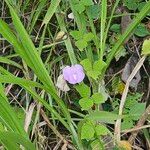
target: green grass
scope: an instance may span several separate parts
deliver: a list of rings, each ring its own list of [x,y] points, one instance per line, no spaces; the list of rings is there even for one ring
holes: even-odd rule
[[[0,56],[0,107],[0,122],[4,128],[0,129],[0,143],[8,150],[14,149],[19,149],[20,145],[28,149],[40,149],[40,145],[44,144],[40,141],[40,136],[47,136],[46,139],[52,138],[47,133],[51,131],[43,126],[38,129],[36,127],[42,122],[40,111],[35,107],[28,133],[26,133],[13,108],[19,107],[15,102],[10,105],[9,103],[11,99],[9,95],[6,97],[5,91],[12,92],[15,88],[23,90],[23,96],[21,93],[16,99],[26,112],[33,101],[38,105],[39,104],[52,125],[51,127],[55,134],[63,132],[63,130],[67,131],[61,135],[67,142],[68,139],[70,146],[80,150],[87,149],[92,146],[92,143],[98,140],[98,144],[103,145],[96,131],[97,121],[104,122],[107,127],[107,123],[106,117],[111,118],[113,123],[120,116],[112,114],[110,117],[110,112],[97,111],[101,108],[102,110],[102,105],[96,104],[87,111],[82,111],[77,101],[81,98],[77,92],[74,86],[70,85],[71,91],[67,93],[60,91],[56,86],[57,77],[62,73],[61,70],[62,66],[78,64],[84,59],[88,59],[94,69],[94,63],[100,62],[106,63],[106,66],[101,70],[97,79],[94,79],[86,74],[87,77],[84,81],[86,86],[92,91],[87,99],[91,99],[92,95],[98,92],[105,94],[106,88],[102,81],[106,80],[105,76],[117,52],[119,52],[127,39],[133,34],[135,29],[144,18],[149,19],[146,15],[150,12],[150,1],[147,2],[140,12],[128,13],[134,17],[132,22],[118,40],[114,42],[110,47],[109,42],[112,32],[110,32],[110,27],[113,23],[114,19],[124,16],[115,14],[115,11],[120,3],[120,0],[116,0],[114,4],[110,6],[106,0],[102,0],[101,3],[96,4],[100,12],[97,18],[94,18],[89,10],[94,5],[93,1],[89,0],[85,2],[77,0],[73,1],[57,0],[51,0],[50,2],[46,0],[37,0],[32,2],[28,0],[22,1],[4,0],[4,6],[0,10],[5,12],[7,17],[1,16],[0,23],[0,33],[1,35],[0,42],[2,42],[2,49],[6,48],[5,51],[4,56]],[[82,51],[77,48],[75,39],[70,34],[71,31],[79,31],[84,35],[91,32],[93,36],[91,40],[87,42],[87,46]],[[95,132],[93,139],[82,140],[82,126],[90,120]],[[67,36],[67,38],[58,40],[55,39],[59,31],[64,32]],[[73,11],[74,19],[70,20],[68,18],[68,14]],[[80,14],[76,6],[80,6],[84,10]],[[93,113],[98,120],[94,121],[90,118]],[[111,6],[111,12],[107,9]],[[89,63],[85,65],[89,68]],[[18,76],[14,74],[18,71]],[[108,45],[110,50],[107,52]],[[85,92],[87,90],[80,88]],[[59,141],[55,140],[55,144]],[[31,138],[31,133],[33,134]]]

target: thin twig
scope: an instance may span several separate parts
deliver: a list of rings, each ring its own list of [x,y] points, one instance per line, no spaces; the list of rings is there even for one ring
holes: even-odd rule
[[[136,128],[137,128],[143,125],[148,117],[150,113],[150,104],[146,109],[144,113],[143,113],[136,126]],[[134,141],[139,131],[135,131],[137,132],[133,132],[129,138],[128,141],[132,144]]]
[[[150,125],[145,125],[141,126],[137,127],[139,126],[137,126],[131,129],[127,129],[122,131],[123,132],[126,134],[127,133],[137,131],[137,132],[142,129],[149,128],[150,128]]]
[[[43,118],[47,124],[50,129],[51,127],[51,129],[56,135],[58,137],[65,143],[68,143],[65,139],[58,131],[50,122],[44,111],[41,109],[40,111]]]
[[[147,56],[143,56],[136,65],[132,72],[127,80],[124,90],[122,95],[120,104],[119,109],[119,115],[122,115],[124,106],[126,99],[130,83],[136,74],[139,70],[143,64],[146,57]],[[115,128],[115,133],[116,141],[119,142],[121,138],[119,137],[121,137],[120,132],[121,134],[121,119],[119,119],[116,121]]]

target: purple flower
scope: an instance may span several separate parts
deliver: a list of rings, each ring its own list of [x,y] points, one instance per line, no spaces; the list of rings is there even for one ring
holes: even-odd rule
[[[66,66],[63,70],[63,75],[64,79],[70,83],[70,84],[74,84],[79,83],[82,81],[83,81],[83,80],[85,76],[83,69],[83,67],[81,65],[77,64],[76,65],[72,65],[70,68],[70,66]]]

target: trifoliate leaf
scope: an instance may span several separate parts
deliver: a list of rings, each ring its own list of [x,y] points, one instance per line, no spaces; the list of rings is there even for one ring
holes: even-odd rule
[[[87,47],[88,44],[87,41],[83,40],[85,39],[81,39],[77,41],[76,40],[75,44],[78,48],[78,49],[82,51],[83,49]]]
[[[92,150],[103,150],[104,148],[103,149],[104,145],[102,145],[102,142],[100,145],[99,139],[95,139],[97,140],[92,141],[92,143],[90,144],[92,148]]]
[[[98,93],[94,93],[91,98],[92,98],[93,102],[96,104],[100,104],[105,102],[104,96],[102,94]]]
[[[126,7],[130,10],[136,10],[138,7],[139,2],[136,0],[131,0],[133,1],[129,0],[124,0],[125,6],[128,6]]]
[[[90,6],[94,4],[92,0],[81,0],[81,3],[85,6]]]
[[[95,71],[99,71],[101,75],[101,72],[104,68],[106,65],[107,64],[103,61],[99,60],[97,61],[95,61],[93,65],[93,70]]]
[[[118,33],[120,32],[121,28],[120,24],[113,24],[110,28],[110,30],[115,32]]]
[[[79,100],[79,103],[82,109],[82,110],[86,110],[90,109],[93,105],[93,100],[87,97],[88,98],[83,98]]]
[[[89,88],[86,84],[82,83],[80,84],[75,86],[76,90],[78,91],[82,98],[83,97],[89,97],[91,94],[90,86]]]
[[[91,41],[94,37],[93,33],[86,33],[88,34],[84,34],[83,39],[88,42]]]
[[[138,104],[134,105],[131,107],[130,108],[129,114],[132,116],[133,120],[138,120],[139,118],[142,114],[143,113],[144,113],[146,105],[146,103],[136,103]]]
[[[71,31],[70,34],[73,38],[77,40],[82,39],[83,35],[84,34],[80,31],[74,30],[76,31]]]
[[[100,72],[99,71],[95,71],[91,70],[92,71],[87,71],[87,75],[90,77],[91,77],[95,80],[97,80],[99,75],[100,75]]]
[[[121,128],[122,130],[129,129],[133,128],[134,126],[133,120],[130,118],[128,119],[124,119],[122,123],[121,124]]]
[[[80,64],[84,67],[85,71],[91,71],[92,69],[92,64],[90,60],[89,59],[85,59],[81,61]]]
[[[74,6],[75,10],[80,14],[84,11],[85,11],[85,8],[84,4],[80,3],[75,5]]]
[[[134,32],[134,34],[140,37],[144,37],[148,35],[150,35],[150,32],[149,32],[144,24],[140,24],[139,27],[138,25]]]
[[[81,139],[92,139],[94,137],[95,131],[92,124],[93,123],[87,122],[82,126],[81,131]]]
[[[93,20],[94,19],[95,19],[99,17],[100,15],[100,9],[101,9],[99,5],[99,4],[95,5],[92,5],[87,8],[88,13],[89,13]]]
[[[98,136],[103,135],[107,135],[109,132],[109,130],[107,129],[108,128],[103,125],[99,124],[98,126],[97,124],[95,128],[96,132],[96,133]]]

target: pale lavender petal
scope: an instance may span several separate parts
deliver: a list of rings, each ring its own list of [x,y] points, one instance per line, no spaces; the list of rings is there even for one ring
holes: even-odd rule
[[[82,82],[85,77],[85,74],[83,72],[79,72],[78,75],[77,83],[78,83]]]
[[[63,75],[64,79],[68,81],[71,74],[71,70],[70,72],[71,68],[70,66],[65,66],[67,67],[63,68]]]
[[[83,71],[83,67],[81,65],[77,64],[75,65],[74,66],[74,67],[81,71]]]
[[[70,83],[70,84],[74,84],[82,82],[85,76],[83,69],[84,68],[80,65],[77,64],[72,66],[71,67],[67,66],[63,69],[63,75],[64,79]]]

